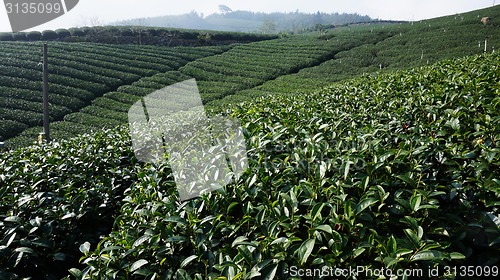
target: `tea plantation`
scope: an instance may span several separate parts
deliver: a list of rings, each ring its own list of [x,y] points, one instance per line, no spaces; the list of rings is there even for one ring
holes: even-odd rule
[[[125,84],[94,98],[91,103],[75,112],[68,112],[61,121],[52,123],[51,128],[53,138],[61,139],[104,128],[109,128],[126,123],[127,117],[126,113],[131,104],[148,94],[156,90],[172,84],[192,78],[196,78],[204,103],[216,102],[226,96],[232,95],[239,91],[249,89],[284,75],[297,72],[301,69],[318,65],[332,58],[338,53],[368,42],[376,42],[389,36],[386,32],[374,37],[366,32],[361,32],[354,37],[344,32],[340,37],[343,43],[319,39],[315,34],[311,34],[239,45],[226,46],[225,51],[219,54],[215,52],[223,47],[216,47],[211,54],[209,47],[188,49],[185,51],[200,52],[205,49],[205,56],[187,63],[181,67],[171,67],[171,71],[165,71],[144,77],[142,79]],[[31,144],[37,137],[41,127],[32,127],[24,130],[19,136],[7,141],[8,146],[13,147],[25,146]],[[170,47],[169,51],[177,51]],[[40,94],[35,97],[40,99]],[[10,114],[15,115],[15,111]]]
[[[345,279],[492,279],[500,275],[500,55],[492,49],[500,40],[497,8],[420,22],[392,25],[377,24],[347,27],[245,44],[205,47],[163,47],[51,42],[51,91],[52,143],[35,143],[40,117],[39,42],[1,42],[0,73],[0,129],[11,148],[0,150],[0,279]],[[195,77],[209,114],[237,118],[241,123],[246,141],[249,169],[238,179],[219,190],[181,203],[169,163],[154,165],[137,161],[126,124],[128,107],[155,90]],[[367,274],[335,276],[323,268],[385,271],[385,278]],[[481,16],[493,16],[489,26],[478,22]],[[488,38],[487,54],[477,45]],[[404,270],[415,275],[389,275]]]
[[[162,87],[191,78],[196,78],[205,104],[218,113],[229,106],[255,97],[278,93],[306,92],[345,79],[376,71],[384,71],[426,65],[443,59],[478,54],[484,51],[486,42],[486,52],[493,52],[500,44],[500,7],[418,22],[394,24],[380,23],[345,27],[270,40],[230,46],[164,48],[151,46],[110,45],[85,43],[75,44],[50,42],[50,76],[51,128],[53,139],[63,139],[105,128],[110,128],[126,122],[126,112],[129,106],[142,97]],[[0,67],[0,93],[5,101],[0,108],[0,117],[4,120],[0,126],[0,136],[13,148],[33,144],[41,130],[41,90],[40,43],[12,42],[0,42],[4,54],[2,62],[5,66]],[[488,25],[483,25],[479,20],[484,16],[492,17]],[[255,34],[255,40],[264,40]]]
[[[146,279],[290,278],[286,273],[293,266],[313,268],[363,266],[370,268],[423,268],[468,265],[488,267],[498,266],[500,245],[499,197],[500,131],[500,55],[483,55],[439,63],[433,66],[389,74],[372,75],[335,85],[314,93],[269,97],[241,104],[225,113],[242,120],[249,148],[250,168],[244,177],[220,191],[179,204],[174,181],[167,165],[154,166],[136,163],[126,129],[108,131],[67,141],[11,151],[2,155],[0,170],[2,203],[0,228],[3,235],[0,257],[2,277],[9,279],[40,275],[50,279],[61,277],[67,268],[72,277],[99,279]]]
[[[144,77],[177,69],[189,62],[205,56],[214,55],[230,48],[229,46],[213,47],[185,47],[165,48],[142,46],[112,46],[93,44],[84,44],[58,43],[54,42],[50,44],[49,60],[50,116],[52,121],[62,120],[65,115],[77,111],[90,104],[92,100],[123,85],[130,84]],[[29,127],[40,126],[42,121],[42,90],[41,43],[17,42],[0,42],[0,95],[2,102],[0,109],[0,138],[7,139],[13,137]]]

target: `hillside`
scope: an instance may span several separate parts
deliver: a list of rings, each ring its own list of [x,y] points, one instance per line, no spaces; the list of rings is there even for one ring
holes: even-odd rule
[[[245,89],[249,89],[284,75],[296,72],[302,69],[320,64],[330,59],[337,53],[356,46],[366,41],[376,40],[381,36],[371,36],[361,33],[355,37],[345,35],[342,39],[344,43],[340,44],[330,41],[319,39],[313,35],[308,35],[277,39],[225,47],[225,51],[218,54],[213,52],[202,59],[197,59],[183,66],[149,76],[135,82],[118,87],[93,99],[92,103],[75,113],[65,114],[63,122],[56,122],[52,124],[51,129],[55,138],[66,138],[93,129],[116,126],[118,122],[126,123],[128,108],[140,98],[156,90],[171,84],[191,78],[196,78],[205,103],[219,99]],[[22,134],[6,143],[12,146],[21,146],[32,143],[39,133],[40,129],[37,127],[24,130]],[[204,47],[222,51],[224,47]],[[153,52],[156,47],[151,47]],[[190,48],[185,48],[188,53]],[[198,49],[192,48],[193,52]]]
[[[359,44],[354,48],[337,53],[334,58],[314,67],[306,68],[294,74],[280,77],[255,88],[239,92],[236,96],[227,97],[227,102],[236,103],[240,100],[245,100],[247,95],[260,96],[277,93],[308,92],[335,82],[355,77],[367,73],[371,73],[379,71],[392,71],[431,64],[441,60],[483,53],[485,48],[485,40],[487,40],[486,52],[496,52],[500,47],[500,5],[495,7],[463,14],[404,24],[388,25],[366,25],[329,30],[321,35],[332,40],[337,40],[338,44],[343,44],[342,36],[354,36],[368,32],[373,35],[369,39],[379,36],[379,39]],[[491,17],[490,23],[485,26],[480,21],[482,17]]]
[[[54,43],[50,44],[49,64],[50,112],[51,121],[62,120],[66,115],[79,110],[90,104],[93,100],[124,85],[133,83],[143,78],[168,71],[175,70],[189,62],[205,56],[215,55],[231,47],[213,47],[185,48],[181,47],[165,49],[165,48],[138,46],[114,46],[91,44]],[[15,136],[27,128],[41,125],[42,119],[42,68],[40,64],[42,43],[10,42],[0,42],[0,96],[2,100],[0,107],[0,139],[7,139]],[[121,121],[114,121],[114,126],[121,124]],[[81,126],[78,130],[89,131]]]
[[[100,91],[93,95],[92,105],[84,108],[79,105],[69,110],[55,107],[59,112],[54,120],[60,121],[64,115],[64,122],[53,123],[54,136],[60,139],[125,122],[127,108],[141,97],[161,87],[190,78],[196,78],[205,102],[218,112],[228,106],[253,97],[277,93],[307,92],[340,80],[356,77],[364,73],[401,69],[429,64],[443,59],[483,53],[485,40],[487,40],[487,51],[492,52],[496,46],[500,46],[500,6],[492,8],[420,22],[396,24],[370,24],[337,28],[277,39],[251,43],[238,46],[215,47],[221,55],[211,56],[217,52],[207,53],[208,58],[192,57],[184,67],[177,67],[161,69],[156,77],[146,77],[141,81],[110,87],[109,93]],[[34,142],[41,128],[26,129],[40,122],[40,105],[32,105],[29,120],[18,111],[8,109],[6,120],[4,130],[12,131],[4,138],[10,137],[25,129],[20,137],[6,142],[12,147],[22,146]],[[27,47],[11,48],[11,44],[27,44],[33,54],[39,51],[34,43],[3,43],[10,56],[22,57]],[[113,49],[131,48],[149,56],[157,50],[153,47],[138,46],[132,47],[108,46],[105,53],[113,53]],[[39,85],[22,95],[27,99],[40,100]],[[37,79],[32,70],[40,71],[35,64],[39,60],[32,54],[29,75],[30,79]],[[161,49],[161,52],[178,53],[181,57],[183,52],[190,53],[189,46],[184,49]],[[4,81],[2,95],[13,96],[8,87],[12,81]],[[60,53],[66,44],[54,43],[53,49]],[[479,20],[484,16],[492,17],[490,23],[485,26]],[[20,69],[27,64],[13,61],[9,64]],[[93,49],[93,44],[80,44],[79,48]],[[3,76],[14,75],[1,69]],[[63,59],[72,59],[71,52]],[[53,100],[55,106],[62,100]],[[71,114],[76,109],[81,112]],[[110,62],[117,59],[109,57]],[[218,100],[225,97],[223,102]],[[17,127],[14,131],[12,125]]]
[[[474,279],[499,278],[500,253],[500,53],[493,51],[500,41],[500,6],[479,11],[406,24],[361,24],[262,41],[221,46],[177,47],[51,42],[51,116],[54,141],[36,143],[40,115],[39,42],[0,42],[0,125],[5,133],[12,133],[0,155],[0,279],[303,279],[298,270],[308,268],[325,273],[323,267],[344,270],[364,268],[358,279],[373,279],[365,270],[417,273],[406,279]],[[181,203],[172,168],[167,162],[154,164],[140,162],[135,155],[126,122],[129,106],[156,90],[195,77],[208,115],[238,119],[243,129],[249,166],[243,175],[218,190]],[[311,279],[339,278],[328,274],[315,275]],[[484,15],[492,18],[486,26],[479,21]],[[191,124],[178,123],[188,133]]]
[[[498,220],[500,143],[500,54],[491,54],[441,62],[432,66],[386,74],[368,75],[352,81],[339,83],[316,92],[269,96],[235,106],[226,113],[240,120],[246,135],[250,167],[242,178],[220,190],[183,203],[178,203],[175,183],[166,163],[156,166],[138,163],[133,153],[127,129],[110,130],[48,145],[41,145],[5,153],[0,156],[1,189],[0,230],[3,240],[0,249],[0,275],[4,279],[42,275],[45,280],[71,274],[74,279],[156,279],[214,279],[218,276],[279,279],[290,279],[297,267],[320,268],[324,266],[343,268],[357,266],[374,269],[412,269],[425,271],[436,266],[442,279],[446,266],[482,266],[481,272],[473,272],[468,279],[480,279],[471,276],[495,274],[491,268],[499,265],[500,224]]]

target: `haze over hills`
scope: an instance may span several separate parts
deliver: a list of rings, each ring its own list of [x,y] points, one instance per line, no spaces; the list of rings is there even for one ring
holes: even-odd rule
[[[221,12],[212,14],[205,16],[201,13],[193,12],[181,15],[171,15],[155,17],[133,19],[116,22],[111,24],[116,25],[149,26],[191,29],[210,30],[238,32],[256,32],[263,33],[296,32],[313,27],[317,25],[330,25],[330,26],[373,21],[369,16],[363,16],[356,13],[352,14],[348,13],[330,13],[318,12],[310,14],[301,12],[285,13],[280,12],[270,13],[243,11],[232,11],[229,7],[221,5]]]

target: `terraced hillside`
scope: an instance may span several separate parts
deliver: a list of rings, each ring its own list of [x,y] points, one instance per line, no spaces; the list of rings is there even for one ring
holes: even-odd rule
[[[338,53],[367,42],[377,42],[388,37],[388,33],[381,33],[376,36],[366,33],[360,33],[355,36],[344,32],[343,36],[339,36],[339,41],[330,41],[319,38],[315,35],[305,35],[240,45],[234,47],[218,55],[207,56],[188,63],[174,71],[168,71],[144,78],[129,85],[124,85],[93,100],[91,105],[85,107],[78,112],[65,116],[63,122],[56,122],[51,125],[51,135],[57,139],[65,138],[105,127],[111,127],[126,123],[127,118],[126,113],[131,105],[144,96],[156,90],[180,81],[196,77],[204,103],[213,102],[242,90],[249,89],[281,76],[300,71],[301,69],[318,65],[332,58]],[[40,131],[39,126],[25,131],[19,136],[9,141],[9,145],[20,146],[32,143]]]
[[[48,145],[39,145],[0,154],[0,237],[0,278],[9,279],[38,276],[48,279],[121,279],[300,279],[298,269],[306,267],[321,270],[324,266],[342,269],[357,267],[395,272],[399,269],[411,269],[420,278],[455,279],[448,267],[474,267],[463,274],[468,280],[498,276],[500,235],[499,209],[500,189],[500,109],[500,54],[489,54],[441,62],[432,66],[387,74],[369,75],[351,81],[339,83],[313,93],[266,96],[231,108],[226,113],[240,120],[246,136],[250,168],[240,179],[219,190],[180,204],[169,164],[152,165],[138,163],[133,153],[127,128],[110,130]],[[437,269],[437,275],[428,275],[430,269]],[[361,273],[360,278],[373,278]]]
[[[79,112],[66,116],[63,121],[52,124],[53,137],[60,139],[65,138],[105,127],[115,126],[125,122],[127,108],[140,98],[157,89],[190,78],[196,78],[205,103],[210,105],[206,108],[218,111],[224,110],[233,104],[260,96],[278,93],[308,92],[341,80],[377,71],[386,71],[424,65],[444,59],[480,53],[484,52],[484,44],[487,40],[486,52],[492,52],[496,46],[500,46],[500,6],[492,8],[430,20],[403,24],[377,24],[343,27],[322,32],[242,45],[236,47],[227,52],[194,61],[182,67],[170,67],[170,71],[158,71],[156,76],[143,79],[132,84],[112,88],[101,97],[103,91],[98,91],[90,106],[80,107],[84,101],[89,106],[89,98],[78,103]],[[23,104],[34,100],[28,100],[14,108],[1,111],[5,115],[4,130],[17,123],[18,130],[40,122],[40,107],[39,103],[29,105]],[[25,130],[20,136],[7,142],[10,146],[24,146],[33,142],[41,129],[37,127]],[[65,108],[56,107],[66,99],[63,98],[53,102],[54,120],[61,120],[60,116],[70,111]],[[151,63],[155,48],[147,47],[127,47],[148,56]],[[488,25],[482,24],[480,20],[484,15],[492,18]],[[125,59],[129,52],[125,51],[123,55],[108,60]],[[110,55],[117,46],[107,46],[106,50]],[[80,61],[85,61],[90,55],[80,57]],[[25,116],[20,109],[31,111]],[[59,94],[57,86],[52,94]],[[41,98],[39,93],[35,95],[37,101]],[[151,68],[155,69],[156,62],[154,60]],[[30,67],[36,67],[33,60]],[[181,51],[189,53],[188,48]],[[148,62],[142,64],[145,68]],[[33,68],[29,75],[33,74]]]
[[[367,25],[329,30],[327,36],[340,42],[339,38],[347,33],[354,37],[356,33],[385,34],[390,34],[384,40],[368,41],[353,48],[337,53],[334,58],[314,67],[305,68],[297,73],[279,77],[260,86],[239,92],[236,96],[229,97],[225,102],[235,103],[239,101],[246,100],[246,96],[260,96],[277,93],[289,93],[313,91],[319,87],[367,73],[404,69],[431,64],[441,60],[484,53],[486,40],[486,52],[494,52],[500,50],[500,5],[495,7],[461,14],[417,22],[392,25]],[[487,26],[480,21],[484,17],[492,18]]]
[[[177,69],[189,62],[202,57],[220,53],[231,48],[227,46],[221,47],[186,47],[167,48],[140,46],[115,46],[92,44],[75,44],[50,42],[49,62],[50,78],[49,82],[50,92],[49,98],[50,104],[50,116],[53,121],[62,120],[66,115],[79,110],[88,105],[96,98],[123,85],[130,84],[144,77]],[[42,119],[42,88],[41,43],[11,42],[0,42],[0,96],[2,101],[0,107],[0,137],[5,139],[15,136],[27,128],[41,125]]]

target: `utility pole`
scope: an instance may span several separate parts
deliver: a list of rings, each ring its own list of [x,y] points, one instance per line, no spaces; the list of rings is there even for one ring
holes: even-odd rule
[[[48,143],[49,141],[50,143],[49,121],[49,107],[48,94],[49,90],[48,81],[48,48],[46,43],[44,43],[43,48],[43,122],[45,137]]]

